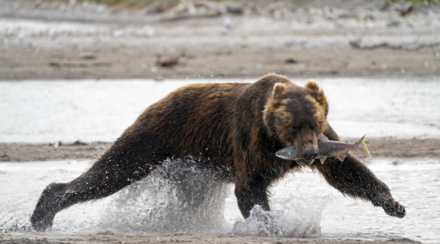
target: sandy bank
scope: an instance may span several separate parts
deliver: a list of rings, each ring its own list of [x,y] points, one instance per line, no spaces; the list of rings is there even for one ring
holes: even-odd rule
[[[170,51],[164,48],[162,52],[145,42],[145,46],[101,48],[105,45],[98,41],[95,47],[65,47],[61,49],[12,47],[7,49],[0,47],[0,80],[41,80],[64,79],[179,79],[241,78],[256,78],[271,72],[275,72],[292,78],[299,77],[311,78],[326,77],[391,77],[426,76],[440,76],[440,47],[428,47],[415,50],[409,50],[382,48],[367,50],[357,49],[349,47],[348,40],[346,45],[330,49],[321,47],[311,48],[299,48],[293,51],[289,48],[252,47],[239,39],[235,42],[243,43],[230,47],[214,47],[208,50],[202,50],[198,48],[174,47]],[[161,54],[161,60],[174,59],[178,64],[168,67],[163,67],[157,63],[157,54]],[[226,42],[235,38],[221,37]],[[303,38],[324,38],[318,35]]]
[[[237,243],[246,244],[261,244],[265,243],[270,244],[342,244],[400,244],[419,243],[408,239],[394,239],[386,241],[346,240],[309,238],[279,238],[261,237],[239,236],[215,234],[191,234],[181,233],[159,234],[124,235],[115,234],[111,232],[104,232],[104,233],[89,235],[53,235],[49,234],[29,235],[17,234],[0,236],[0,244],[12,243],[21,244],[41,244],[50,243],[54,244],[69,243],[181,243],[204,243],[233,244]]]
[[[96,142],[94,143],[81,145],[73,144],[63,144],[59,145],[49,144],[0,143],[0,161],[6,162],[9,161],[15,162],[38,161],[58,160],[77,159],[92,159],[96,158],[104,152],[111,144],[110,142]],[[396,140],[390,139],[368,139],[367,137],[366,142],[371,153],[375,157],[411,158],[418,157],[431,157],[436,158],[440,157],[440,139],[400,139]],[[350,138],[349,141],[355,141]]]

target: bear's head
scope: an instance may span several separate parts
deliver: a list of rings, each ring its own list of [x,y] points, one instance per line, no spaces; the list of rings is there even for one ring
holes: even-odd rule
[[[314,159],[318,152],[317,136],[325,130],[327,126],[328,103],[324,93],[314,81],[308,81],[304,88],[297,86],[293,84],[277,83],[273,86],[273,90],[266,104],[264,112],[264,120],[268,133],[272,136],[274,136],[286,146],[293,144],[296,148],[298,152],[298,156],[308,162]]]

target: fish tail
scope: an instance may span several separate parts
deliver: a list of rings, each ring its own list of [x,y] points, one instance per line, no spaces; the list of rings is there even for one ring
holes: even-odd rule
[[[365,135],[356,143],[358,147],[358,151],[359,149],[365,156],[370,157],[371,157],[371,155],[368,149],[366,143],[365,145],[364,139],[366,135]]]

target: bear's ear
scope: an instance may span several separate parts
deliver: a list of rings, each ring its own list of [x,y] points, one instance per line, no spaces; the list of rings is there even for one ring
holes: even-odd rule
[[[286,89],[286,85],[283,83],[276,83],[273,88],[272,97],[275,100],[280,100],[284,98],[285,93]]]
[[[324,107],[327,116],[328,110],[328,105],[326,97],[323,91],[321,90],[316,82],[312,80],[308,80],[306,84],[305,85],[305,89],[320,105]]]

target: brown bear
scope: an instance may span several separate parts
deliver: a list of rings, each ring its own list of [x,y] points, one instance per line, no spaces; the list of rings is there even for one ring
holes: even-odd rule
[[[285,77],[270,73],[254,83],[194,84],[178,89],[145,110],[137,119],[94,164],[90,169],[69,183],[52,183],[44,190],[31,217],[32,226],[37,230],[44,230],[51,227],[56,213],[77,203],[93,200],[106,197],[147,176],[155,167],[168,158],[183,158],[189,155],[200,157],[199,167],[217,171],[222,181],[234,183],[238,206],[243,216],[247,218],[254,205],[261,205],[263,209],[269,210],[268,189],[270,185],[290,172],[300,169],[305,162],[322,174],[328,183],[345,195],[371,201],[374,206],[381,206],[390,216],[405,217],[405,208],[393,199],[388,187],[357,159],[349,154],[342,163],[333,158],[327,158],[324,164],[314,159],[318,152],[317,141],[318,134],[322,133],[332,140],[339,140],[338,136],[326,121],[329,108],[325,95],[316,83],[309,81],[303,88],[294,84]],[[302,162],[281,160],[275,156],[275,152],[292,143],[297,149]]]

